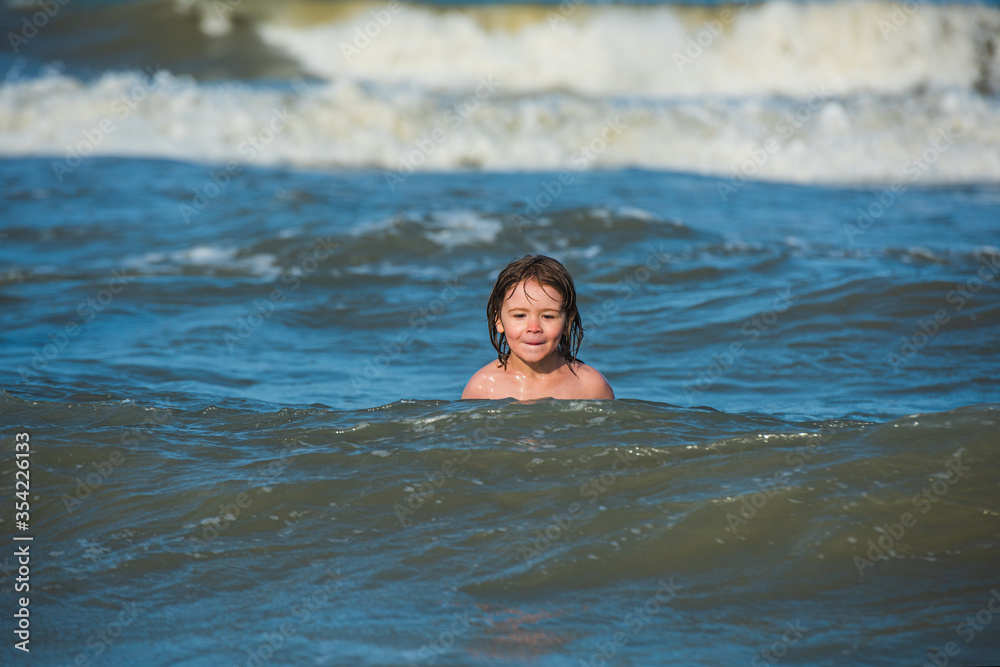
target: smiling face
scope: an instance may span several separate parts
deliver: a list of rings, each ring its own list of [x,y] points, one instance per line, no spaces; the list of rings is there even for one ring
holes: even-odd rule
[[[533,278],[519,283],[506,295],[496,327],[497,331],[504,334],[511,351],[511,358],[537,371],[550,370],[560,362],[558,347],[567,328],[567,316],[563,309],[563,298],[557,290],[550,286],[542,286]]]

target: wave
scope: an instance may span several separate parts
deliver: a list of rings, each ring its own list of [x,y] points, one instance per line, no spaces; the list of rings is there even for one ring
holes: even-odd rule
[[[996,122],[1000,100],[965,90],[919,94],[905,101],[864,96],[837,97],[820,86],[809,99],[757,98],[684,100],[590,99],[565,92],[528,96],[505,93],[502,83],[485,81],[467,95],[374,86],[347,80],[274,88],[238,83],[202,83],[152,69],[145,73],[108,73],[89,83],[57,72],[0,86],[0,156],[51,156],[54,179],[70,178],[89,157],[103,155],[159,157],[226,166],[219,179],[235,178],[247,166],[278,165],[308,168],[371,168],[385,171],[386,183],[395,190],[415,171],[472,169],[564,171],[563,184],[583,170],[636,167],[719,175],[722,196],[750,178],[805,183],[897,183],[901,188],[938,183],[1000,181],[1000,127]]]
[[[40,613],[57,630],[48,647],[70,661],[94,630],[93,617],[123,619],[112,605],[171,620],[124,631],[113,648],[126,661],[140,661],[154,641],[173,662],[201,662],[209,649],[235,663],[275,654],[293,661],[369,665],[427,663],[436,637],[459,645],[443,664],[570,664],[606,645],[615,632],[630,640],[648,625],[634,664],[657,664],[665,653],[684,656],[684,664],[735,664],[794,627],[813,633],[799,649],[812,663],[840,664],[848,650],[870,664],[890,664],[971,632],[968,619],[995,596],[997,442],[997,405],[978,405],[875,423],[850,420],[794,421],[637,401],[448,402],[403,401],[363,410],[338,411],[318,406],[279,409],[224,398],[224,405],[146,394],[173,407],[153,408],[113,395],[70,393],[59,400],[31,400],[0,392],[0,421],[31,432],[33,469],[43,471],[33,487],[32,529],[52,553],[32,570],[54,595]],[[988,665],[998,645],[985,635],[962,654]],[[725,660],[705,651],[721,628],[727,639]],[[18,566],[9,559],[0,564],[0,582],[14,581]],[[196,629],[193,640],[177,641],[176,627]],[[219,639],[218,648],[199,638],[198,631]],[[709,618],[712,633],[698,633]]]
[[[834,96],[868,92],[896,94],[926,87],[997,90],[1000,56],[993,44],[1000,25],[1000,12],[995,8],[930,4],[903,11],[897,2],[845,2],[826,3],[742,2],[719,6],[589,6],[569,1],[555,7],[523,5],[439,9],[395,3],[359,3],[327,10],[331,16],[314,15],[305,23],[294,3],[257,27],[262,40],[294,58],[311,74],[330,80],[346,77],[447,89],[466,88],[485,75],[496,77],[516,92],[566,90],[589,96],[630,95],[661,97],[775,95],[803,98],[821,81]]]
[[[790,421],[764,415],[738,415],[636,400],[605,402],[560,401],[519,402],[404,401],[364,410],[338,411],[321,407],[277,409],[250,405],[150,408],[109,396],[75,395],[61,401],[31,401],[4,392],[0,397],[6,422],[44,422],[50,469],[41,491],[62,500],[75,522],[55,521],[63,508],[46,517],[45,526],[62,540],[85,534],[93,522],[109,521],[101,507],[132,496],[107,532],[156,519],[174,527],[141,550],[125,542],[101,562],[79,559],[76,568],[119,567],[152,546],[172,562],[181,557],[203,558],[242,552],[274,529],[277,515],[301,535],[328,532],[327,508],[336,508],[337,531],[372,530],[396,549],[419,533],[429,546],[409,552],[410,565],[434,561],[437,545],[485,544],[488,578],[471,571],[460,584],[471,594],[598,586],[622,579],[660,576],[666,572],[735,572],[747,553],[771,553],[786,576],[794,578],[822,559],[842,563],[837,576],[844,586],[864,579],[867,569],[887,569],[882,560],[934,559],[957,553],[980,565],[988,562],[997,536],[984,528],[983,517],[996,517],[996,508],[985,501],[994,478],[997,405],[970,406],[940,413],[910,415],[883,423],[850,420]],[[220,513],[219,497],[237,497],[244,490],[252,499],[252,512],[240,521]],[[100,461],[115,459],[115,485],[102,484]],[[906,512],[921,528],[889,535]],[[169,485],[150,482],[149,470],[158,470]],[[459,536],[449,532],[455,524],[467,526]],[[807,553],[812,565],[798,562]]]
[[[1000,27],[1000,8],[957,4],[832,1],[828,2],[738,2],[716,5],[590,5],[582,3],[433,6],[387,1],[322,2],[302,0],[279,3],[250,0],[223,3],[216,0],[154,0],[149,2],[69,6],[72,22],[53,21],[17,51],[29,59],[89,67],[91,72],[148,65],[198,77],[243,79],[307,73],[326,80],[347,79],[446,90],[466,90],[485,75],[503,81],[507,93],[566,91],[597,98],[618,95],[649,97],[754,96],[808,97],[821,81],[832,95],[897,94],[926,88],[975,90],[988,94],[998,91],[1000,52],[995,43]],[[21,7],[3,18],[4,32],[18,33],[21,18],[31,17],[31,8]]]
[[[993,271],[1000,261],[1000,247],[988,244],[932,248],[900,245],[891,241],[882,246],[846,248],[826,243],[810,243],[793,236],[767,241],[739,242],[699,225],[690,225],[634,207],[581,206],[549,211],[532,221],[502,207],[496,212],[451,207],[429,212],[409,212],[352,220],[339,230],[289,226],[258,238],[195,243],[158,237],[165,248],[123,255],[120,267],[131,279],[173,276],[235,278],[254,292],[261,282],[294,285],[304,279],[329,287],[349,287],[361,277],[428,284],[448,283],[451,279],[476,280],[489,275],[492,266],[483,256],[490,249],[513,255],[529,245],[534,252],[557,253],[565,261],[587,266],[589,284],[607,286],[622,281],[622,267],[608,259],[608,254],[630,247],[636,259],[663,265],[643,282],[675,286],[686,280],[703,281],[707,275],[719,275],[735,262],[742,262],[742,269],[777,281],[789,264],[805,259],[811,262],[878,261],[889,271],[924,265],[956,275],[974,275],[980,267]],[[883,298],[901,309],[901,283],[911,291],[904,296],[921,299],[902,315],[907,319],[933,309],[949,288],[941,273],[890,284],[877,276],[870,284],[850,273],[843,283],[827,283],[817,290],[816,316],[836,309],[829,299]],[[46,284],[56,281],[101,283],[109,274],[102,255],[97,263],[81,255],[60,265],[24,265],[0,276],[0,285],[10,282]],[[62,225],[40,230],[27,225],[9,225],[4,232],[15,243],[42,244],[61,251],[75,247],[82,235],[101,233],[113,239],[99,220],[86,224]],[[304,193],[294,190],[283,195],[294,202]],[[885,312],[882,306],[867,305],[860,310]],[[126,238],[115,236],[113,240],[124,245]]]
[[[52,157],[54,174],[60,181],[91,155],[127,155],[231,165],[230,177],[249,164],[384,170],[390,187],[400,186],[413,171],[464,169],[574,171],[636,167],[717,175],[722,194],[749,178],[804,183],[897,183],[901,185],[1000,181],[998,76],[1000,8],[926,4],[907,14],[896,4],[877,2],[786,3],[716,6],[523,6],[433,7],[405,4],[295,2],[274,6],[247,2],[220,13],[216,3],[187,2],[93,9],[79,14],[90,22],[104,20],[149,37],[152,46],[138,51],[133,43],[107,43],[102,30],[81,31],[73,41],[55,24],[40,36],[36,58],[70,63],[26,76],[13,69],[0,87],[0,155]],[[142,72],[114,69],[116,64],[149,62]],[[195,52],[175,53],[173,43],[196,43]],[[157,30],[170,32],[172,41],[153,36]]]

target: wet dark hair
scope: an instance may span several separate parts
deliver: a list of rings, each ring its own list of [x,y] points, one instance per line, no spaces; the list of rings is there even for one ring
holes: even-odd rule
[[[558,291],[563,300],[562,311],[568,318],[558,349],[573,370],[571,362],[576,361],[578,351],[584,336],[584,329],[577,307],[575,286],[571,275],[563,265],[553,258],[541,255],[527,255],[521,258],[513,260],[500,273],[490,295],[487,305],[487,320],[491,341],[498,354],[498,361],[505,368],[510,355],[510,349],[504,333],[496,331],[496,324],[499,320],[503,304],[508,294],[519,284],[533,278],[543,287],[549,287]]]

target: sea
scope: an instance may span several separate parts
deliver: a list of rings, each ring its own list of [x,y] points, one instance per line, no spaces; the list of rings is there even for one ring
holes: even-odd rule
[[[906,0],[507,3],[289,0],[3,0],[0,12],[0,656],[3,665],[661,666],[894,665],[941,666],[1000,665],[1000,5]],[[499,270],[527,253],[557,257],[574,276],[585,333],[579,356],[609,379],[616,400],[460,401],[467,378],[493,358],[484,307]]]

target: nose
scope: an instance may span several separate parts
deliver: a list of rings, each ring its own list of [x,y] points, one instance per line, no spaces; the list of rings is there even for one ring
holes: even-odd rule
[[[540,323],[540,319],[536,317],[529,317],[528,322],[527,329],[532,332],[541,332],[542,330]]]

